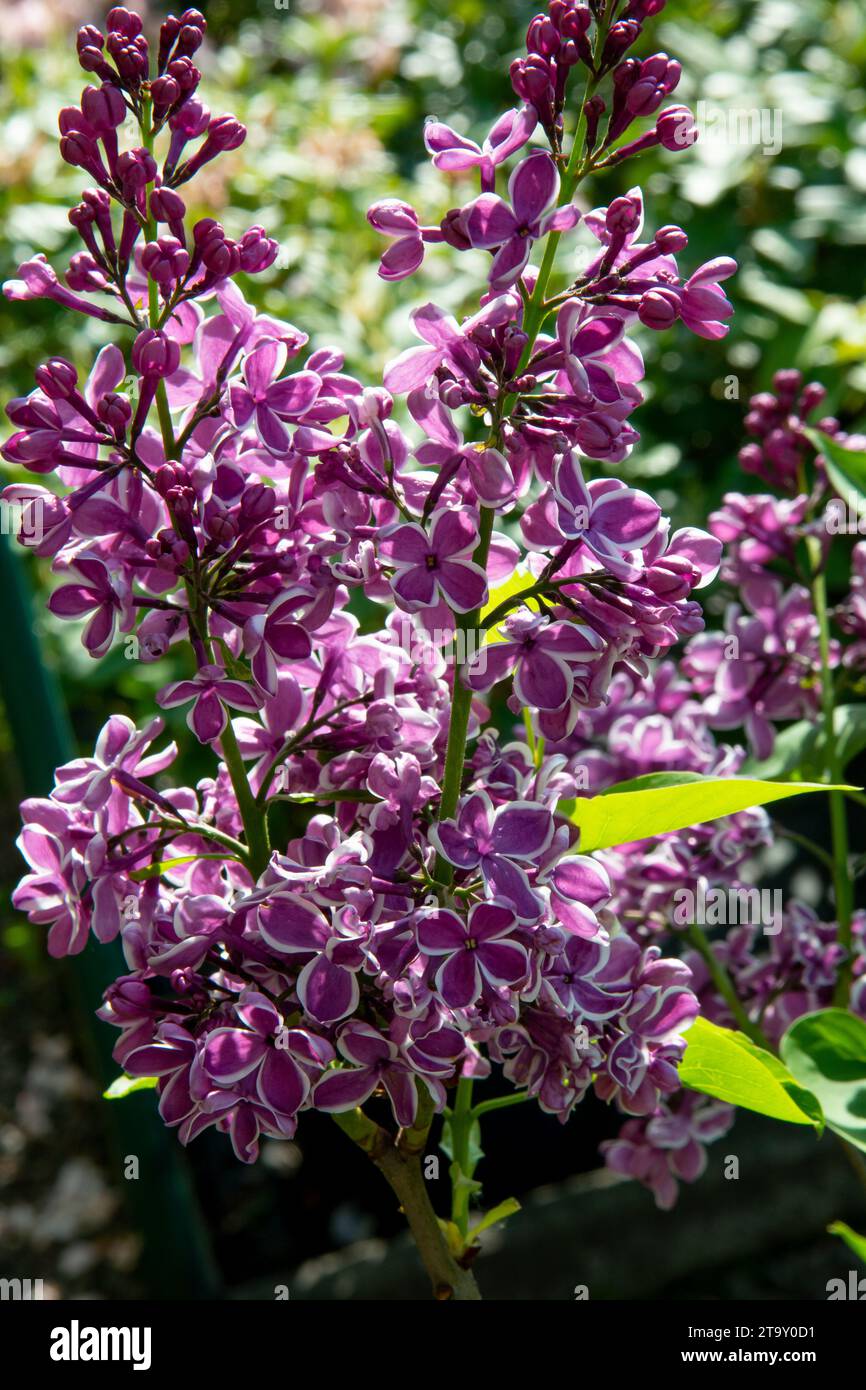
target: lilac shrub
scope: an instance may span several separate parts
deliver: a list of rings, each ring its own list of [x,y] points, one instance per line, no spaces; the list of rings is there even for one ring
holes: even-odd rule
[[[185,1145],[209,1127],[227,1135],[240,1161],[254,1162],[262,1138],[291,1139],[305,1110],[326,1111],[378,1163],[401,1200],[438,1296],[473,1297],[474,1128],[487,1109],[530,1099],[563,1122],[590,1090],[629,1118],[607,1161],[653,1187],[663,1205],[704,1165],[704,1143],[729,1124],[730,1107],[681,1089],[678,1071],[698,1009],[726,1017],[702,960],[695,974],[669,931],[673,890],[697,878],[729,884],[771,831],[761,809],[592,854],[581,849],[579,798],[657,771],[733,777],[746,750],[717,744],[713,730],[744,727],[758,753],[770,750],[776,721],[814,716],[822,630],[805,588],[782,597],[765,564],[790,557],[792,527],[807,523],[807,498],[790,496],[817,393],[755,402],[743,465],[783,485],[784,499],[729,498],[709,529],[673,529],[652,496],[615,475],[638,441],[642,333],[682,328],[712,342],[727,333],[729,257],[694,265],[681,227],[654,227],[638,188],[588,212],[575,199],[581,181],[659,144],[674,157],[697,138],[690,111],[668,102],[681,70],[668,55],[628,56],[663,0],[551,0],[510,73],[517,100],[480,143],[430,120],[424,143],[462,201],[431,225],[393,198],[371,207],[369,221],[387,239],[379,271],[386,281],[412,276],[426,255],[488,254],[477,302],[460,322],[430,303],[411,316],[420,344],[394,357],[380,386],[347,375],[339,346],[310,348],[301,328],[255,311],[241,283],[273,265],[278,247],[257,224],[235,240],[211,217],[189,225],[183,185],[246,135],[233,115],[212,115],[198,94],[205,19],[195,9],[165,20],[152,47],[137,15],[120,7],[78,33],[79,61],[94,83],[60,117],[60,154],[92,181],[68,216],[83,242],[62,278],[37,254],[4,287],[11,300],[45,298],[102,322],[110,336],[85,380],[61,357],[38,366],[34,391],[7,406],[15,430],[1,451],[22,472],[4,494],[22,510],[21,540],[50,561],[59,582],[48,603],[56,619],[83,622],[82,644],[95,659],[122,643],[147,664],[172,655],[186,673],[159,688],[158,708],[184,710],[190,738],[210,752],[211,772],[192,787],[174,775],[180,750],[156,715],[141,728],[114,714],[90,755],[58,769],[52,794],[24,801],[21,849],[30,867],[14,896],[59,957],[119,937],[128,969],[108,990],[98,1015],[119,1030],[114,1055],[127,1077],[154,1081],[162,1117]],[[830,990],[839,955],[823,927],[799,920],[782,958],[752,969],[747,941],[724,945],[745,1010],[796,1011],[798,992]],[[742,643],[738,662],[720,661],[721,633],[706,634],[696,593],[717,576],[723,546],[741,598],[726,627]],[[450,1222],[435,1218],[417,1166],[435,1114],[442,1114],[454,1191]],[[564,289],[551,289],[561,237],[575,231],[589,251]],[[498,686],[524,732],[516,741],[492,722],[489,692]],[[847,630],[864,639],[860,590],[845,608]],[[361,626],[356,598],[377,604],[378,629]],[[473,1102],[473,1083],[500,1078],[490,1098]]]

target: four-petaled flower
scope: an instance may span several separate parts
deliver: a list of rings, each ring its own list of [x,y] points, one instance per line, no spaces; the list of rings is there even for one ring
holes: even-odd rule
[[[508,187],[511,204],[492,192],[483,193],[463,210],[462,220],[472,247],[497,250],[488,274],[492,291],[499,293],[518,281],[528,261],[533,242],[551,232],[561,232],[574,227],[580,219],[580,211],[572,204],[555,206],[561,184],[556,166],[549,154],[539,151],[522,160],[511,174]]]
[[[64,572],[73,582],[63,584],[51,594],[48,603],[49,610],[56,616],[62,618],[76,618],[92,613],[83,635],[83,644],[92,657],[104,656],[111,644],[117,622],[121,632],[129,632],[134,624],[135,616],[128,585],[120,573],[110,573],[104,561],[96,556],[83,553]]]
[[[436,971],[435,982],[437,991],[451,1008],[467,1008],[479,999],[485,983],[494,988],[517,985],[525,978],[529,967],[528,955],[524,947],[510,938],[518,926],[514,912],[499,903],[475,903],[465,920],[449,909],[435,910],[421,917],[417,929],[418,944],[425,955],[444,958]]]
[[[305,1011],[319,1023],[330,1024],[345,1018],[357,1008],[360,994],[356,973],[364,963],[364,931],[359,925],[355,909],[345,905],[334,914],[334,925],[317,907],[291,892],[279,892],[258,910],[258,924],[262,937],[274,951],[310,956],[301,970],[296,983],[298,997]]]
[[[468,612],[481,606],[487,597],[487,580],[485,570],[471,560],[478,543],[478,532],[474,518],[465,512],[440,508],[431,515],[429,535],[418,523],[398,523],[383,530],[380,546],[381,554],[393,564],[395,572],[391,581],[393,591],[400,607],[410,612],[433,605],[440,596],[457,612]]]
[[[451,864],[464,871],[480,868],[490,897],[498,899],[512,907],[521,921],[536,921],[543,910],[543,901],[531,888],[525,872],[515,860],[536,861],[550,845],[554,830],[552,815],[547,807],[537,803],[518,801],[506,803],[495,810],[489,796],[483,792],[476,792],[464,800],[455,820],[444,819],[430,829],[430,838],[434,845]]]
[[[586,663],[595,659],[604,651],[604,642],[592,628],[569,622],[551,622],[545,615],[533,613],[523,606],[501,625],[507,640],[487,643],[473,658],[463,673],[464,682],[473,690],[486,690],[514,671],[514,691],[521,704],[545,710],[559,710],[571,697],[574,685],[571,663]]]
[[[313,371],[301,371],[277,381],[288,356],[285,342],[271,338],[264,338],[245,357],[242,372],[244,384],[234,384],[230,390],[231,407],[235,423],[241,430],[253,420],[260,440],[274,454],[288,454],[290,447],[290,435],[285,422],[296,422],[303,417],[314,403],[322,384],[320,376]]]
[[[205,664],[197,672],[193,678],[172,683],[157,694],[157,703],[163,708],[172,708],[193,701],[193,706],[187,717],[187,724],[201,743],[211,743],[222,735],[227,723],[226,705],[249,712],[261,708],[262,698],[249,683],[228,678],[224,666]]]
[[[661,508],[646,492],[627,487],[615,479],[597,479],[587,484],[584,480],[577,452],[571,450],[560,458],[555,467],[553,487],[558,507],[558,524],[563,535],[569,539],[579,539],[615,574],[628,566],[626,558],[630,552],[638,551],[654,538],[661,520]]]
[[[329,1071],[316,1085],[313,1097],[315,1108],[327,1112],[341,1112],[362,1105],[380,1084],[388,1095],[397,1124],[404,1128],[413,1124],[417,1111],[418,1095],[413,1071],[402,1057],[397,1044],[385,1037],[369,1024],[353,1020],[343,1027],[337,1044],[338,1050],[353,1066]]]
[[[489,192],[495,188],[495,168],[527,143],[537,124],[537,114],[533,107],[526,105],[506,112],[496,121],[481,146],[466,137],[460,135],[447,125],[431,118],[425,123],[424,140],[435,167],[445,173],[460,172],[475,167],[479,170],[483,192]]]

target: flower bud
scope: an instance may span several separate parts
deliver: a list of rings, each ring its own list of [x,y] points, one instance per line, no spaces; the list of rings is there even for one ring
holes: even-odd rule
[[[560,47],[561,40],[556,28],[549,18],[539,15],[532,20],[527,31],[526,44],[528,53],[537,53],[545,57],[551,57],[556,55]]]
[[[166,111],[181,97],[181,88],[176,79],[170,76],[160,76],[151,83],[151,93],[155,110]]]
[[[157,169],[152,153],[141,147],[122,152],[117,161],[117,179],[126,202],[134,201],[138,193],[156,178]]]
[[[78,374],[72,363],[61,357],[54,357],[38,367],[35,373],[36,382],[44,393],[52,400],[67,399],[75,391],[78,381]]]
[[[149,204],[151,215],[159,223],[171,224],[175,222],[182,222],[186,212],[186,206],[182,198],[174,190],[163,187],[153,189],[150,195]]]
[[[792,403],[802,386],[803,376],[797,369],[783,369],[774,374],[772,384],[774,392],[787,403]]]
[[[680,312],[679,300],[673,291],[663,288],[649,291],[642,295],[638,307],[638,317],[645,326],[657,331],[669,328],[676,320]]]
[[[658,230],[654,238],[655,244],[660,254],[668,255],[680,253],[688,245],[688,237],[684,230],[674,225],[666,225]]]
[[[180,242],[173,237],[161,237],[156,241],[147,244],[142,253],[142,265],[147,272],[159,285],[168,285],[180,279],[189,267],[190,259],[189,254]]]
[[[127,112],[126,104],[119,88],[111,83],[104,83],[101,88],[87,87],[82,94],[81,107],[83,115],[98,134],[116,129],[124,122]]]
[[[78,252],[71,257],[69,268],[66,273],[65,278],[69,288],[78,293],[95,292],[101,292],[106,290],[108,286],[108,279],[100,265],[89,252]]]
[[[667,108],[657,117],[655,130],[660,143],[665,148],[675,152],[693,145],[699,136],[693,113],[687,106],[679,105]]]
[[[100,421],[119,439],[123,438],[132,416],[132,407],[127,397],[114,392],[105,392],[96,404],[96,413]]]
[[[128,39],[133,39],[142,33],[143,25],[139,15],[123,7],[115,7],[110,10],[106,18],[106,27],[109,33],[117,33]]]
[[[444,240],[447,244],[458,250],[467,250],[472,245],[465,229],[465,221],[462,209],[455,208],[448,211],[443,218],[440,225]]]
[[[225,114],[210,121],[207,132],[206,145],[212,149],[214,154],[238,148],[244,141],[246,137],[246,128],[232,114]]]
[[[260,273],[272,265],[278,254],[278,242],[266,236],[264,227],[256,225],[246,231],[237,246],[241,270],[250,274]]]
[[[165,496],[172,489],[189,485],[189,476],[185,468],[177,462],[167,462],[159,467],[154,473],[154,484],[160,495]],[[171,537],[174,533],[168,532],[162,534]]]
[[[609,29],[602,56],[603,66],[608,67],[614,63],[637,41],[641,31],[641,24],[635,19],[625,19],[616,22]]]
[[[614,199],[608,207],[606,215],[606,228],[612,237],[623,238],[636,230],[640,222],[641,212],[640,204],[636,198],[627,195]]]
[[[799,401],[799,414],[805,418],[823,403],[827,394],[826,388],[818,382],[811,382],[804,387]]]
[[[144,378],[163,378],[170,375],[177,370],[180,362],[180,347],[161,330],[153,329],[146,329],[139,334],[133,344],[131,356],[134,368]]]

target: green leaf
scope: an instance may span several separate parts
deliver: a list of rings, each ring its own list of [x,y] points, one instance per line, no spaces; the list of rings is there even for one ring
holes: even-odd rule
[[[834,730],[837,756],[840,769],[846,767],[866,746],[866,704],[836,706],[834,713]]]
[[[820,451],[825,461],[828,480],[845,503],[851,502],[859,516],[866,516],[866,452],[845,449],[829,436],[815,429],[805,429],[804,432],[816,449]]]
[[[781,731],[776,737],[773,752],[766,760],[747,759],[741,769],[741,775],[763,779],[781,777],[791,774],[796,778],[820,775],[826,765],[826,739],[823,725],[810,720],[802,720]],[[834,711],[834,726],[837,756],[840,768],[845,768],[866,746],[866,705],[862,704],[838,705]]]
[[[831,1008],[805,1015],[793,1023],[781,1040],[780,1051],[783,1059],[796,1079],[814,1093],[820,1101],[829,1127],[856,1147],[866,1151],[866,1022],[843,1009]]]
[[[158,1077],[140,1077],[134,1078],[122,1073],[103,1093],[103,1098],[109,1100],[122,1099],[135,1092],[155,1088],[158,1082]]]
[[[600,795],[579,799],[569,818],[580,828],[579,848],[582,853],[621,845],[686,828],[694,824],[710,821],[756,806],[808,792],[851,789],[821,783],[777,782],[741,777],[715,777],[685,772],[650,774],[615,785]]]
[[[481,1146],[481,1128],[478,1120],[474,1120],[470,1128],[468,1153],[467,1157],[473,1169],[484,1157],[484,1152]],[[443,1123],[439,1142],[439,1146],[449,1159],[453,1160],[453,1137],[450,1118],[446,1118]]]
[[[678,1069],[680,1081],[691,1089],[743,1108],[794,1124],[813,1125],[820,1135],[823,1129],[821,1105],[817,1097],[797,1084],[797,1080],[773,1054],[759,1047],[742,1033],[720,1027],[699,1016],[688,1031],[686,1052]]]
[[[139,870],[132,871],[129,876],[134,882],[140,882],[160,876],[168,870],[201,860],[211,860],[240,862],[237,858],[226,851],[219,853],[201,853],[160,861]]]
[[[508,1198],[503,1201],[486,1213],[476,1225],[470,1230],[467,1244],[473,1244],[482,1232],[520,1210],[520,1203],[514,1198]]]
[[[839,1236],[862,1261],[866,1264],[866,1237],[859,1235],[843,1221],[835,1221],[827,1228],[829,1233]]]
[[[762,780],[768,779],[783,778],[799,769],[808,761],[811,767],[814,760],[810,757],[822,731],[821,726],[813,720],[801,720],[778,732],[775,737],[773,751],[768,758],[761,760],[749,756],[740,769],[741,775]]]
[[[490,591],[487,603],[483,607],[480,614],[480,618],[482,622],[497,608],[506,600],[510,599],[532,587],[536,578],[530,573],[516,570],[508,579]],[[486,643],[504,641],[505,637],[501,630],[501,624],[498,624],[486,632]]]

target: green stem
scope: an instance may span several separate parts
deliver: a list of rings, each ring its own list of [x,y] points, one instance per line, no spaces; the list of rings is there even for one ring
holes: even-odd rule
[[[762,1031],[750,1019],[726,970],[713,951],[709,941],[700,926],[693,924],[688,929],[689,939],[704,960],[712,980],[719,994],[723,997],[742,1032],[761,1047],[771,1050],[768,1042]]]
[[[834,870],[834,861],[832,855],[808,837],[792,830],[774,821],[774,834],[787,839],[806,849],[810,854],[821,862],[832,874]]]
[[[166,459],[174,458],[176,448],[165,383],[161,378],[157,386],[156,399],[157,411]],[[156,136],[151,119],[152,103],[150,97],[145,97],[142,104],[142,114],[140,126],[143,145],[152,155]],[[150,328],[159,328],[161,315],[159,306],[158,287],[154,279],[148,275],[148,311]],[[144,230],[147,243],[156,239],[157,230],[155,222],[149,215]]]
[[[846,958],[840,969],[834,999],[837,1006],[847,1008],[852,975],[852,927],[853,903],[848,863],[849,849],[847,819],[843,793],[832,791],[828,793],[831,827],[834,893],[838,928],[838,940],[846,952]],[[808,537],[810,562],[812,567],[811,593],[818,626],[821,663],[821,700],[824,726],[826,777],[832,784],[842,781],[837,748],[834,715],[834,695],[830,657],[830,632],[825,572],[823,568],[820,542],[814,537]]]
[[[271,857],[266,815],[258,805],[252,792],[230,719],[227,718],[226,726],[220,738],[222,756],[228,770],[242,820],[247,846],[247,855],[251,872],[256,878],[264,871]]]
[[[425,1086],[420,1085],[418,1114],[413,1126],[394,1137],[358,1109],[334,1115],[335,1122],[376,1164],[397,1197],[430,1280],[434,1297],[441,1301],[478,1301],[481,1296],[472,1272],[458,1264],[448,1246],[443,1227],[431,1203],[421,1164],[433,1116],[432,1103]]]
[[[475,1118],[472,1107],[473,1080],[464,1076],[458,1083],[455,1106],[449,1122],[452,1142],[452,1220],[458,1229],[464,1242],[468,1242],[469,1228],[469,1207],[472,1181],[475,1166],[471,1158],[471,1134]]]
[[[494,1098],[481,1102],[473,1108],[473,1119],[478,1120],[484,1115],[497,1110],[507,1108],[524,1102],[532,1098],[527,1091],[520,1091],[504,1096]]]

